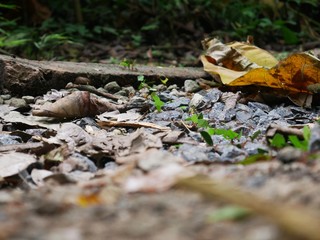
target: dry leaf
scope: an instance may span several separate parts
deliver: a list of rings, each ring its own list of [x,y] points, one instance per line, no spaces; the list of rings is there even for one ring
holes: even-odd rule
[[[294,103],[300,106],[310,107],[312,100],[312,94],[320,92],[320,60],[314,56],[307,53],[296,53],[283,60],[277,64],[277,60],[267,52],[252,45],[236,42],[228,44],[223,44],[216,39],[205,40],[204,45],[207,50],[206,54],[201,57],[204,66],[204,70],[215,76],[219,75],[222,83],[231,86],[245,86],[252,85],[274,89],[274,94],[282,96],[287,96]],[[266,69],[271,67],[271,69]]]
[[[224,44],[214,37],[213,39],[205,39],[203,42],[204,48],[207,50],[205,56],[209,58],[212,63],[222,66],[231,70],[240,71],[247,71],[251,69],[260,68],[261,66],[269,68],[277,64],[278,62],[273,56],[266,51],[255,46],[250,44],[237,42],[233,42],[228,44]]]
[[[104,127],[122,127],[141,128],[141,127],[148,128],[152,128],[164,131],[170,130],[170,128],[168,127],[164,127],[153,123],[145,122],[137,122],[129,121],[125,122],[113,121],[97,121],[98,125],[103,128]]]
[[[24,170],[31,164],[35,162],[36,162],[36,158],[33,156],[29,154],[20,153],[16,152],[9,152],[7,153],[0,153],[0,177],[4,178],[7,177],[12,176],[19,173],[19,172]]]
[[[313,56],[309,54],[305,53],[297,53],[290,56],[282,61],[277,65],[269,70],[261,68],[252,70],[245,75],[227,84],[231,86],[236,86],[255,85],[264,86],[283,90],[294,93],[313,93],[311,89],[307,87],[310,85],[314,85],[320,82],[320,60]]]
[[[77,118],[81,117],[94,116],[102,113],[107,111],[122,110],[124,109],[124,105],[117,105],[107,101],[106,99],[100,98],[93,95],[86,91],[76,91],[65,97],[60,99],[53,103],[47,103],[32,111],[32,114],[36,116],[44,116],[57,118],[61,119],[66,118]]]

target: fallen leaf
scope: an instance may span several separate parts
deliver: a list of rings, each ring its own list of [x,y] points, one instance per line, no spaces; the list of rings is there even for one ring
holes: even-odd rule
[[[12,176],[19,173],[19,172],[24,170],[31,164],[37,161],[35,157],[29,154],[22,153],[16,152],[8,152],[6,153],[0,153],[0,177],[4,178],[7,177]]]
[[[207,52],[201,58],[204,66],[204,70],[215,76],[219,76],[223,84],[236,87],[253,85],[258,87],[264,87],[273,89],[273,94],[276,95],[289,97],[292,102],[300,106],[311,107],[312,97],[312,93],[319,93],[320,79],[320,60],[316,57],[307,53],[296,53],[279,62],[269,53],[250,44],[236,42],[228,44],[224,44],[216,39],[208,39],[203,42]],[[261,88],[257,91],[264,91]]]
[[[110,102],[107,99],[99,98],[93,95],[86,91],[76,91],[67,96],[60,99],[53,103],[47,103],[41,106],[36,106],[31,113],[35,116],[41,116],[52,117],[60,119],[69,118],[75,118],[93,116],[108,111],[120,110],[124,109],[124,105],[117,105]]]
[[[313,56],[309,54],[305,53],[296,53],[283,60],[277,65],[269,70],[262,68],[257,69],[253,69],[243,76],[227,84],[233,86],[240,86],[255,85],[269,87],[284,90],[293,93],[307,93],[312,94],[313,92],[308,89],[308,85],[313,85],[319,83],[320,79],[320,60]]]
[[[137,122],[129,121],[125,122],[113,121],[97,121],[98,125],[101,127],[124,127],[141,128],[141,127],[148,128],[152,128],[164,131],[169,130],[170,130],[170,128],[157,125],[157,124],[146,122]]]

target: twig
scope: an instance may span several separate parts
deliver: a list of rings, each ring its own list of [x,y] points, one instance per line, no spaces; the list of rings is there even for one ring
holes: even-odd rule
[[[263,199],[248,192],[244,191],[237,187],[228,184],[224,181],[222,182],[213,180],[203,176],[194,176],[196,177],[187,178],[180,180],[176,185],[177,187],[201,193],[210,200],[220,199],[252,210],[267,217],[284,230],[300,239],[319,240],[320,238],[319,232],[320,220],[319,216],[316,216],[307,209],[300,207],[290,207],[285,204],[280,204]]]

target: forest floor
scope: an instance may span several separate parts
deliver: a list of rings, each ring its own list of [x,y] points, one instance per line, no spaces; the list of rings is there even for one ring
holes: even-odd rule
[[[94,93],[89,96],[74,88],[54,89],[41,96],[23,96],[17,97],[6,94],[1,95],[0,170],[1,181],[0,200],[0,239],[66,239],[70,240],[91,239],[126,239],[133,240],[144,239],[163,240],[214,239],[233,240],[320,239],[318,228],[320,221],[320,163],[318,154],[320,135],[320,127],[315,123],[320,114],[318,105],[306,110],[286,100],[271,104],[251,101],[244,96],[241,91],[212,87],[206,80],[186,78],[181,85],[170,82],[154,85],[141,79],[140,87],[120,86],[114,82],[95,90],[112,94],[119,99],[107,103]],[[311,127],[310,151],[303,151],[289,146],[278,148],[271,146],[268,136],[270,129],[289,135],[291,127],[296,126],[300,129],[306,125]],[[144,56],[141,61],[149,65],[158,65],[147,46],[134,55],[118,52],[124,47],[93,45],[88,51],[97,59],[101,56],[95,51],[99,49],[109,56],[139,60],[139,56]],[[201,51],[192,49],[184,54],[163,52],[159,61],[165,65],[184,66],[200,66],[199,55]],[[205,122],[216,129],[231,130],[217,133],[211,136],[213,144],[209,144],[200,133],[199,121],[202,115]],[[60,101],[57,105],[48,105],[45,112],[56,119],[31,115],[42,103]],[[105,113],[84,112],[89,103],[110,108]],[[110,58],[98,62],[110,63]],[[150,97],[151,92],[156,92],[156,97]],[[188,119],[192,116],[197,116],[197,120]]]

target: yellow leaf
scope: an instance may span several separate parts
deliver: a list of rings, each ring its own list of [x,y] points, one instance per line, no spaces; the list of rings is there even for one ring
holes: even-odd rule
[[[248,72],[244,71],[236,71],[232,70],[219,66],[213,64],[209,61],[208,60],[209,58],[203,55],[202,57],[201,55],[201,60],[203,64],[204,68],[205,71],[212,75],[217,75],[219,76],[222,83],[224,84],[228,84],[234,80],[242,76]]]
[[[236,50],[250,61],[253,62],[262,67],[269,68],[274,67],[277,63],[278,65],[278,60],[272,55],[268,52],[254,45],[246,43],[236,42],[226,44],[230,47],[236,49]]]
[[[308,86],[310,85],[314,85],[320,82],[320,61],[315,57],[306,53],[296,53],[283,60],[277,65],[269,70],[263,69],[263,68],[251,70],[246,74],[228,83],[228,85],[233,86],[237,86],[254,85],[263,86],[280,89],[293,93],[313,93]]]

